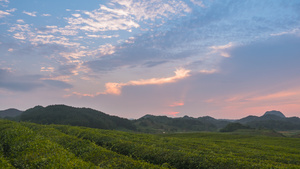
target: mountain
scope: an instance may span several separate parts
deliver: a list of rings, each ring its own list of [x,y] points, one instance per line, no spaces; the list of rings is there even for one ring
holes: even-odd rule
[[[243,125],[244,124],[236,123],[229,123],[229,124],[225,126],[225,127],[220,130],[220,132],[231,132],[241,129],[252,129],[251,127]]]
[[[217,120],[213,118],[208,116],[197,118],[186,116],[179,118],[172,118],[165,116],[160,116],[146,115],[138,119],[133,121],[136,126],[137,126],[137,130],[141,132],[152,133],[174,132],[181,132],[202,131],[216,131],[220,128],[223,127],[229,123],[229,122]]]
[[[107,129],[133,130],[136,129],[130,120],[122,118],[115,116],[111,116],[102,112],[88,108],[77,108],[69,106],[63,105],[53,105],[45,107],[39,106],[29,109],[22,113],[20,117],[20,121],[28,121],[41,124],[60,124],[78,126],[82,126],[94,128]]]
[[[268,111],[262,116],[273,115],[283,118],[286,118],[284,114],[282,112],[274,110],[270,111]]]
[[[245,124],[249,122],[254,121],[260,118],[257,116],[249,115],[251,116],[247,116],[247,117],[234,121],[240,123]]]
[[[165,116],[146,115],[136,120],[129,120],[115,116],[111,116],[102,112],[88,108],[79,108],[63,105],[53,105],[45,107],[39,106],[29,109],[24,112],[15,109],[11,109],[0,111],[0,118],[4,117],[20,121],[28,121],[41,124],[61,124],[77,126],[82,126],[94,128],[123,130],[127,130],[150,133],[179,132],[210,131],[218,131],[225,128],[229,123],[239,123],[243,126],[248,126],[252,128],[276,130],[278,131],[293,130],[300,130],[300,118],[296,117],[285,117],[285,115],[279,111],[274,110],[265,112],[262,116],[250,116],[237,120],[216,119],[209,116],[200,117],[196,118],[187,116],[172,118]],[[237,128],[242,127],[234,124],[232,128]],[[227,128],[232,127],[230,124]]]
[[[255,128],[263,128],[277,130],[300,130],[300,118],[296,117],[294,117],[286,118],[284,114],[279,111],[278,111],[272,110],[274,111],[269,111],[265,112],[263,116],[257,117],[259,116],[249,116],[236,121],[236,122]]]
[[[4,110],[0,111],[0,118],[11,117],[15,117],[20,115],[20,113],[21,115],[23,111],[19,111],[21,110],[11,108],[11,109]]]

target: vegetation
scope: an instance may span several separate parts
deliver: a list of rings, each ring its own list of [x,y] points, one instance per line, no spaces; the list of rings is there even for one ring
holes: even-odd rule
[[[131,130],[135,130],[135,126],[127,119],[122,118],[115,116],[111,116],[106,114],[102,112],[87,108],[76,108],[69,106],[59,105],[46,106],[48,107],[37,106],[33,108],[26,110],[20,117],[20,121],[27,121],[42,124],[62,124],[67,125],[82,126],[94,128],[109,129]]]
[[[198,131],[217,131],[220,123],[222,127],[224,123],[224,122],[223,121],[219,121],[210,117],[196,118],[194,118],[186,116],[182,118],[170,118],[166,116],[159,116],[147,115],[137,120],[133,121],[134,123],[137,127],[137,131],[145,133],[154,133],[173,132],[177,132]],[[228,123],[226,122],[225,122],[226,125]]]
[[[0,120],[0,139],[1,143],[0,147],[1,153],[0,164],[1,168],[77,168],[165,168],[147,163],[143,161],[135,160],[131,158],[111,151],[97,145],[93,142],[64,134],[49,126],[45,126],[29,123],[20,123],[2,120]]]
[[[24,122],[19,123],[6,120],[0,120],[0,168],[183,168],[277,168],[300,168],[300,142],[299,138],[276,137],[265,136],[263,132],[258,135],[249,134],[225,133],[219,133],[215,132],[164,134],[159,135],[141,134],[111,130],[107,130],[75,126],[57,125],[43,125]]]
[[[0,118],[9,118],[18,116],[22,114],[22,111],[15,109],[6,109],[8,110],[4,110],[0,111]]]
[[[97,146],[95,143],[88,140],[81,139],[74,136],[68,135],[61,132],[54,128],[31,123],[22,123],[23,125],[28,127],[35,131],[39,134],[46,137],[51,141],[59,144],[69,151],[85,161],[91,162],[96,165],[102,168],[158,168],[162,167],[155,166],[142,161],[134,160],[128,157],[106,149],[100,146]]]
[[[220,132],[231,132],[242,129],[252,129],[251,127],[243,125],[239,123],[230,123],[222,129],[221,128]]]
[[[59,126],[52,126],[67,134],[92,141],[99,145],[107,148],[118,153],[130,156],[135,159],[142,159],[150,163],[163,165],[167,163],[176,168],[300,168],[300,140],[291,138],[243,135],[238,135],[215,133],[197,133],[175,134],[154,135],[138,134],[115,131],[114,132],[105,130],[93,129],[79,127]]]
[[[46,138],[42,136],[37,134],[30,129],[20,124],[19,123],[1,120],[0,123],[0,138],[2,158],[4,159],[1,165],[5,165],[12,168],[12,166],[16,168],[95,168],[92,164],[75,157],[75,155],[62,148],[59,144],[54,143],[50,141]],[[6,163],[9,162],[10,164]]]
[[[227,125],[231,123],[239,123],[244,126],[248,126],[252,128],[261,129],[267,129],[279,131],[300,130],[300,118],[296,117],[292,117],[286,118],[281,112],[273,110],[274,111],[268,111],[262,116],[250,116],[237,120],[220,120],[207,116],[196,118],[185,116],[184,117],[172,118],[165,116],[161,116],[145,115],[145,116],[135,120],[129,120],[127,119],[109,115],[99,111],[87,108],[79,108],[63,105],[54,105],[46,107],[36,106],[23,112],[16,109],[9,109],[4,111],[0,111],[0,117],[12,120],[32,122],[40,124],[57,124],[89,127],[94,128],[137,132],[157,134],[165,133],[188,132],[211,131],[218,131],[222,129]]]

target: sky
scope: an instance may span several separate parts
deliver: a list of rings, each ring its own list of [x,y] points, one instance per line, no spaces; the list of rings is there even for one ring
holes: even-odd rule
[[[39,105],[65,104],[76,107],[87,107],[102,111],[108,114],[128,118],[139,118],[147,114],[175,117],[189,116],[194,117],[210,116],[216,118],[236,119],[251,115],[262,116],[267,110],[279,110],[289,117],[300,115],[300,0],[192,0],[91,0],[87,1],[75,0],[0,0],[0,110],[15,108],[23,110]]]

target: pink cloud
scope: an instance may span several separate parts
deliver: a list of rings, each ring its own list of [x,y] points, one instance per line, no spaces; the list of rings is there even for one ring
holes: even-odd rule
[[[81,97],[94,97],[100,95],[105,95],[109,94],[116,95],[120,95],[122,92],[122,87],[127,86],[132,86],[151,85],[158,85],[168,83],[172,83],[177,82],[177,81],[186,77],[190,76],[190,70],[186,70],[186,69],[181,68],[174,71],[175,75],[170,77],[162,78],[142,79],[134,81],[130,81],[126,83],[116,83],[110,82],[105,84],[105,86],[106,90],[103,92],[98,92],[95,94],[88,94],[76,92],[72,92],[72,94],[66,95],[63,97],[69,97],[73,95]],[[178,106],[182,106],[185,104],[182,102],[175,102],[177,103],[173,103],[173,107]]]
[[[169,107],[174,107],[183,106],[184,104],[184,102],[175,102],[171,104],[170,103]]]
[[[138,80],[134,81],[130,81],[126,83],[106,83],[106,94],[111,94],[120,95],[122,87],[127,86],[131,86],[150,85],[158,85],[168,83],[173,83],[177,81],[186,77],[190,76],[190,70],[187,70],[183,68],[181,68],[174,71],[175,75],[171,77],[161,78],[143,79]]]
[[[247,100],[256,101],[268,100],[275,99],[280,99],[293,96],[300,95],[300,94],[299,90],[298,92],[292,91],[281,91],[283,92],[279,92],[271,94],[255,97],[247,99]]]
[[[163,114],[170,115],[176,117],[178,113],[179,114],[181,112],[167,112]]]

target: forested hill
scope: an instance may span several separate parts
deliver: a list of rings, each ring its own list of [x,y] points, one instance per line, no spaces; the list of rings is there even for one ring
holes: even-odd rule
[[[165,116],[160,116],[146,115],[141,118],[133,121],[137,127],[139,131],[149,133],[171,132],[179,132],[200,131],[219,131],[217,130],[224,127],[230,122],[222,120],[218,120],[208,116],[196,118],[191,117],[187,116],[176,118],[172,118]]]
[[[0,118],[14,117],[19,116],[22,112],[22,111],[15,109],[12,108],[10,109],[0,111]]]
[[[136,130],[135,126],[134,126],[130,120],[122,118],[115,116],[111,116],[102,112],[88,108],[77,108],[64,105],[52,105],[47,107],[37,106],[27,110],[21,114],[20,119],[22,121],[28,121],[41,124],[60,124],[78,126],[83,126],[87,127],[105,129]]]
[[[28,121],[40,124],[59,124],[77,126],[82,126],[94,128],[120,130],[128,130],[147,133],[181,132],[208,131],[218,131],[231,123],[239,123],[252,128],[272,129],[277,131],[292,130],[300,130],[300,118],[296,117],[285,117],[285,115],[278,111],[269,111],[261,116],[250,116],[237,120],[221,120],[206,116],[197,118],[186,116],[182,117],[172,118],[165,116],[146,115],[136,120],[129,120],[127,119],[109,115],[99,111],[88,108],[79,108],[63,105],[52,105],[45,107],[39,106],[29,109],[24,112],[18,111],[15,109],[6,110],[1,112],[11,115],[15,115],[19,113],[20,115],[16,117],[10,117],[9,119],[14,119],[18,121]],[[0,112],[0,118],[2,117]]]

